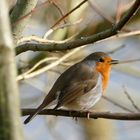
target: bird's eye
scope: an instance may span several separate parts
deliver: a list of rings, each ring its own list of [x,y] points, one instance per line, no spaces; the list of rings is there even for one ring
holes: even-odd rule
[[[104,62],[104,60],[105,59],[101,58],[100,57],[99,62]]]

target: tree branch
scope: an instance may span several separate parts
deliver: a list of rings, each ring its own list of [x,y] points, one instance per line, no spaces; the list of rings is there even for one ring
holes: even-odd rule
[[[59,116],[72,117],[87,118],[87,117],[95,119],[100,118],[108,119],[121,120],[140,120],[140,113],[119,113],[103,112],[89,112],[91,113],[87,112],[73,111],[62,110],[46,109],[42,111],[38,114],[43,115],[52,115]],[[34,112],[36,110],[34,109],[22,109],[22,114],[23,116],[28,115]]]
[[[118,33],[122,28],[129,20],[134,14],[138,9],[140,5],[140,0],[136,0],[135,2],[129,10],[127,11],[119,22],[111,27],[111,28],[99,33],[95,34],[91,36],[85,37],[80,38],[82,39],[78,39],[76,40],[63,43],[53,43],[43,44],[28,43],[20,45],[16,47],[16,53],[17,55],[24,52],[31,50],[32,51],[58,51],[71,49],[84,45],[96,42],[97,41],[110,37]]]
[[[63,56],[57,60],[53,62],[48,65],[41,68],[35,71],[30,73],[31,72],[27,73],[29,72],[26,72],[22,74],[17,77],[17,80],[28,79],[38,75],[48,70],[49,70],[58,65],[68,58],[74,54],[75,54],[83,48],[86,46],[84,46],[74,49],[71,51],[67,53]]]
[[[109,102],[118,107],[124,110],[129,112],[133,113],[135,112],[130,109],[112,100],[106,96],[102,96],[103,98],[104,99]]]

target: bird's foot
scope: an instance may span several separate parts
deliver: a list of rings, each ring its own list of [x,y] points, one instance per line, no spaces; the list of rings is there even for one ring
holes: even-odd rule
[[[89,110],[85,111],[87,112],[87,119],[90,119],[90,114],[96,111],[94,110]]]
[[[75,116],[77,112],[76,110],[69,110],[69,114],[73,119],[74,120],[77,122],[78,122],[78,117]]]

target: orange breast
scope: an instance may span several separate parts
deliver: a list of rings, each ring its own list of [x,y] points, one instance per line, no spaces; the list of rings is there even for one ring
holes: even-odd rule
[[[97,71],[101,73],[102,77],[102,85],[103,91],[107,90],[106,89],[108,84],[109,77],[110,75],[111,65],[106,63],[97,63],[96,68]],[[103,93],[104,93],[104,92],[103,92]]]

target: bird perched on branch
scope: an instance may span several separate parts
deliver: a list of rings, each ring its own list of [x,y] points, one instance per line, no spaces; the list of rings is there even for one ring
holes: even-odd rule
[[[56,81],[46,97],[45,98],[42,103],[24,122],[24,124],[26,124],[30,121],[42,110],[46,107],[48,107],[54,105],[56,106],[54,108],[55,110],[61,107],[65,107],[69,109],[70,110],[78,110],[82,111],[86,110],[87,111],[95,105],[99,100],[104,93],[106,88],[107,87],[110,74],[111,66],[113,64],[117,64],[119,60],[112,60],[112,58],[107,54],[103,52],[96,52],[91,54],[81,61],[75,64],[69,68],[63,73],[60,76]]]

